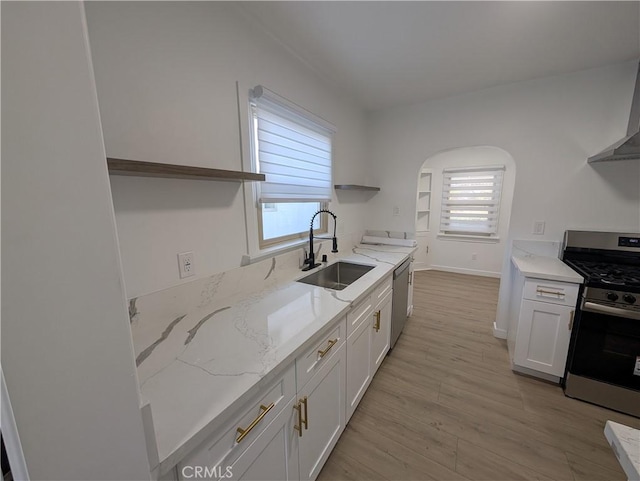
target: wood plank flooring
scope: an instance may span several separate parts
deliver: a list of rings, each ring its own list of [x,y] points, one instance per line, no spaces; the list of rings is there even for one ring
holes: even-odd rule
[[[345,480],[543,480],[610,481],[627,479],[602,433],[608,419],[640,428],[640,420],[566,397],[559,386],[515,374],[510,370],[506,342],[492,336],[492,323],[495,319],[499,282],[495,279],[432,271],[415,272],[414,310],[395,348],[385,360],[319,476],[320,481]]]

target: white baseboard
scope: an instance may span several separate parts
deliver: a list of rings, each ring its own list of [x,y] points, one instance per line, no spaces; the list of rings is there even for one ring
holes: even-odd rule
[[[479,276],[496,278],[500,278],[502,273],[496,272],[480,270],[461,268],[435,265],[431,265],[427,270],[434,270],[462,274]],[[414,268],[415,271],[419,269]]]
[[[505,329],[498,328],[496,322],[494,322],[493,325],[493,333],[494,337],[501,339],[507,339],[507,330]]]
[[[545,373],[544,373],[531,369],[521,366],[516,365],[512,363],[512,369],[513,371],[524,375],[541,379],[556,384],[560,384],[561,380],[559,377]]]

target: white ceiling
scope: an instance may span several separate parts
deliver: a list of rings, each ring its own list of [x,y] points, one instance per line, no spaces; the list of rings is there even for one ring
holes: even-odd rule
[[[350,93],[369,111],[440,98],[493,86],[632,60],[640,57],[640,2],[560,2],[556,1],[524,2],[448,2],[288,1],[280,2],[259,1],[238,3],[239,8],[323,77]]]

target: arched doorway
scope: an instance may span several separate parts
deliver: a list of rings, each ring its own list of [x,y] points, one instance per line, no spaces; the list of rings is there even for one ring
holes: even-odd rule
[[[436,153],[425,160],[418,173],[418,187],[416,196],[416,238],[419,246],[415,256],[415,270],[433,269],[470,274],[499,277],[501,272],[504,253],[507,241],[515,181],[515,163],[511,155],[503,149],[492,146],[474,146],[457,148]],[[499,202],[494,205],[488,203],[485,210],[470,205],[482,203],[482,195],[495,195],[499,189]],[[467,197],[459,192],[465,177],[469,183],[464,188],[471,194]],[[451,190],[452,179],[456,179],[457,190]],[[493,176],[493,181],[481,182]],[[451,210],[451,204],[456,204],[456,210]],[[469,204],[465,206],[465,200],[459,199],[468,199]]]

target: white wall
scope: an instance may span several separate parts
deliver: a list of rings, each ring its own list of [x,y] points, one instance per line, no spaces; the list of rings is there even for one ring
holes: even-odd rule
[[[424,265],[417,266],[477,275],[499,276],[501,270],[504,251],[509,231],[509,224],[516,172],[514,161],[508,153],[501,149],[488,146],[477,146],[479,147],[460,148],[438,153],[426,160],[422,167],[432,170],[430,226],[429,232],[418,237],[419,251],[416,261],[424,258]],[[480,167],[495,165],[505,165],[497,240],[467,239],[439,236],[439,230],[442,195],[443,169],[457,167]],[[429,247],[428,254],[424,256],[427,246]]]
[[[97,101],[87,41],[82,2],[2,2],[2,366],[31,480],[149,479],[149,469],[139,405],[135,365],[122,279]]]
[[[633,62],[608,67],[492,88],[446,99],[376,113],[370,117],[369,145],[375,177],[383,189],[370,203],[370,216],[376,229],[412,230],[415,216],[415,178],[420,166],[434,153],[458,147],[489,145],[504,149],[514,158],[517,171],[509,234],[510,239],[560,240],[565,229],[640,230],[640,191],[638,187],[640,163],[633,161],[588,165],[586,159],[625,134],[637,64]],[[533,220],[546,221],[545,236],[532,236]],[[392,205],[400,206],[400,216],[393,216]],[[498,314],[499,327],[504,324],[503,316]]]
[[[357,105],[320,81],[314,73],[239,13],[231,2],[88,2],[86,9],[107,153],[109,157],[144,160],[239,170],[242,166],[236,80],[241,89],[240,121],[248,123],[246,99],[248,89],[261,84],[337,125],[334,148],[334,182],[339,183],[367,183],[365,151],[365,117]],[[179,283],[176,253],[194,250],[196,274],[202,276],[239,266],[243,254],[247,254],[247,230],[245,225],[242,186],[233,183],[112,177],[111,181],[128,297],[133,297]],[[335,197],[330,207],[339,217],[339,235],[343,240],[364,229],[364,203],[371,197],[360,193],[346,193]]]

